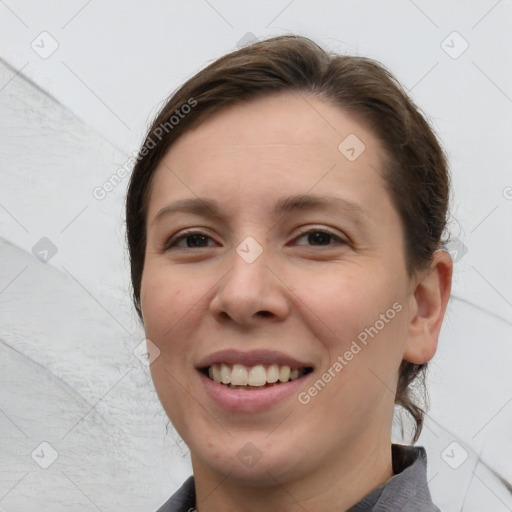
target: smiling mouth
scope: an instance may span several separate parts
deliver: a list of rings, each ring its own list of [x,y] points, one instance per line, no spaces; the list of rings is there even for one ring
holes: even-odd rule
[[[216,363],[201,370],[209,379],[232,389],[247,390],[255,390],[264,389],[299,379],[313,371],[312,367],[295,368],[285,365],[277,365],[279,364],[247,366],[240,364],[236,364]]]

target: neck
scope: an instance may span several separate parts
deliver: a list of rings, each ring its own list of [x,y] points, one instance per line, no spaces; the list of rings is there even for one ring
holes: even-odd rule
[[[286,512],[301,512],[305,510],[321,510],[328,512],[347,510],[358,502],[376,487],[384,483],[393,476],[390,437],[385,441],[376,437],[374,442],[352,443],[349,450],[324,462],[321,467],[307,471],[299,478],[282,479],[271,476],[265,485],[256,487],[238,478],[234,478],[234,474],[223,475],[213,471],[192,458],[196,490],[196,508],[198,512],[255,512],[263,510],[278,510]],[[268,469],[266,476],[272,475],[272,471]]]

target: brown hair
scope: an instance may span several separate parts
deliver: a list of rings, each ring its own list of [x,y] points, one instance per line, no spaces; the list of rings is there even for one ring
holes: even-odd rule
[[[442,236],[446,225],[449,195],[449,176],[445,155],[427,121],[392,74],[378,62],[362,57],[329,54],[308,38],[292,35],[286,35],[265,40],[223,56],[192,77],[171,96],[152,124],[138,155],[129,186],[126,204],[127,238],[130,256],[134,304],[141,321],[140,292],[146,245],[146,218],[153,174],[162,158],[179,136],[224,107],[279,92],[295,92],[312,94],[338,107],[353,112],[366,122],[380,140],[387,156],[382,172],[392,200],[401,218],[406,250],[406,263],[408,275],[428,268],[434,252],[442,246]],[[410,413],[416,425],[412,442],[417,441],[422,429],[425,412],[416,400],[411,384],[417,380],[426,409],[428,405],[424,381],[427,364],[414,364],[403,360],[400,367],[395,403]]]

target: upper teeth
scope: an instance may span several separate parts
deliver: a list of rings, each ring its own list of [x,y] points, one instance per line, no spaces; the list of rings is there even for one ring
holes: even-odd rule
[[[287,365],[282,366],[275,364],[270,365],[266,368],[263,364],[250,367],[240,364],[229,365],[224,363],[220,364],[214,364],[208,368],[209,377],[218,383],[236,385],[262,386],[267,383],[286,382],[297,379],[301,375],[301,370],[297,369],[292,369]]]

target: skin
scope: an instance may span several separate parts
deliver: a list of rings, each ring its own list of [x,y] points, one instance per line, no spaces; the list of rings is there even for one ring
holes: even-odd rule
[[[435,252],[430,270],[407,276],[401,221],[381,178],[382,148],[377,138],[359,119],[315,97],[289,93],[266,97],[225,109],[178,139],[155,171],[147,218],[147,245],[141,291],[141,304],[147,338],[160,348],[160,356],[150,365],[154,383],[165,411],[191,452],[199,511],[313,510],[344,511],[392,476],[391,429],[399,365],[403,359],[417,363],[427,362],[434,356],[451,285],[452,260],[444,250]],[[207,355],[222,349],[275,349],[313,364],[315,371],[305,378],[299,391],[306,391],[350,346],[357,336],[397,302],[403,309],[305,406],[294,395],[264,412],[226,412],[207,396],[194,366]],[[365,213],[333,206],[275,214],[272,207],[281,198],[303,194],[342,198],[361,206]],[[174,212],[155,221],[156,213],[174,201],[195,197],[218,200],[221,216]],[[355,134],[367,147],[352,163],[337,148],[349,134]],[[248,236],[254,237],[264,252],[250,265],[234,250]],[[241,463],[236,453],[251,442],[262,456],[251,468]],[[210,238],[188,238],[166,251],[166,242],[191,227]],[[330,232],[320,245],[303,231]],[[204,247],[186,247],[199,239]]]

